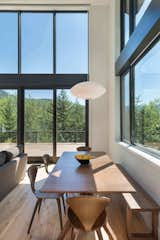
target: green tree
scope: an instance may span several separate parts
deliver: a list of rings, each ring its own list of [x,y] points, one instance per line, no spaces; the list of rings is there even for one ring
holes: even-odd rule
[[[136,142],[144,145],[147,146],[159,149],[160,151],[160,100],[159,98],[152,101],[147,104],[142,104],[140,97],[136,99],[135,114],[135,122]]]
[[[0,127],[2,140],[0,141],[9,142],[15,142],[16,140],[17,119],[17,100],[16,96],[10,95],[0,98]]]

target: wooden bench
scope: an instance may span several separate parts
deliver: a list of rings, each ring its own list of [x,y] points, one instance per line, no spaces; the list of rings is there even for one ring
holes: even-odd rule
[[[118,166],[125,176],[126,176],[128,180],[132,185],[135,188],[136,192],[134,193],[123,193],[122,195],[124,199],[127,204],[126,213],[126,225],[128,237],[128,239],[133,238],[148,238],[156,240],[158,240],[158,216],[160,208],[158,204],[151,198],[137,182],[135,182],[122,167],[123,166],[118,165]],[[135,233],[131,232],[131,228],[132,214],[135,212],[141,212],[139,213],[146,212],[150,212],[152,217],[152,232],[150,233]]]

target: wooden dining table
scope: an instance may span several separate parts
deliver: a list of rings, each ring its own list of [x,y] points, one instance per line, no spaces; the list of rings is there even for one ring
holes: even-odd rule
[[[50,193],[110,193],[118,193],[135,192],[135,189],[127,179],[118,166],[113,162],[109,156],[101,152],[92,152],[90,153],[94,158],[90,160],[90,164],[86,165],[82,165],[76,160],[75,155],[81,153],[73,152],[64,152],[57,162],[53,170],[49,175],[41,189],[41,192]]]

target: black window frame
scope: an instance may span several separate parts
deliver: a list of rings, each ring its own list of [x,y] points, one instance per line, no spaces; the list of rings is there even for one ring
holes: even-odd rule
[[[120,106],[121,112],[120,110],[121,122],[121,141],[125,142],[125,143],[129,144],[131,139],[130,138],[131,137],[130,130],[131,126],[130,125],[130,121],[129,124],[129,136],[130,136],[129,139],[126,139],[124,135],[123,122],[124,121],[123,117],[124,101],[123,102],[124,98],[124,87],[123,89],[124,85],[123,83],[125,80],[125,78],[128,74],[129,78],[129,122],[131,118],[130,113],[132,112],[130,111],[131,105],[130,90],[131,89],[130,86],[130,70],[127,71],[123,74],[120,76]]]
[[[56,13],[88,13],[88,47],[89,45],[89,12],[85,10],[77,11],[52,11],[54,10],[48,11],[32,11],[26,10],[28,11],[6,10],[0,10],[0,12],[14,12],[18,14],[18,70],[17,74],[8,73],[10,74],[0,74],[0,89],[13,89],[17,90],[17,112],[18,110],[17,117],[17,145],[22,145],[24,150],[24,103],[25,99],[24,92],[27,89],[37,90],[39,89],[44,90],[49,89],[53,90],[53,100],[55,105],[56,99],[56,89],[69,89],[76,84],[85,81],[89,81],[89,74],[57,74],[56,71]],[[21,73],[21,13],[53,13],[53,50],[54,54],[53,55],[53,74],[27,74]],[[85,141],[85,145],[89,147],[89,105],[88,100],[86,100],[85,109],[86,134]],[[57,158],[56,147],[56,122],[53,126],[53,158],[55,159]],[[56,108],[54,108],[54,116],[56,116]],[[88,63],[89,61],[89,46],[88,48]],[[88,66],[89,69],[89,63]]]
[[[120,23],[121,27],[120,25],[121,31],[121,49],[122,51],[124,47],[125,49],[125,24],[124,24],[125,22],[124,15],[126,7],[126,2],[128,1],[129,3],[129,36],[131,36],[137,26],[138,26],[139,22],[136,26],[136,22],[137,6],[137,0],[120,0],[121,1],[120,4]]]
[[[153,151],[139,144],[135,144],[135,108],[134,104],[135,92],[135,76],[134,72],[135,66],[151,49],[160,39],[159,26],[160,28],[160,4],[159,0],[152,0],[152,1],[145,13],[142,17],[141,20],[133,32],[127,44],[121,52],[116,62],[116,75],[120,77],[120,82],[122,76],[124,76],[128,71],[130,75],[130,140],[129,144],[155,157],[160,159],[160,153],[158,152],[156,154],[153,147]],[[123,125],[122,120],[123,122],[122,113],[122,95],[123,93],[121,83],[120,84],[120,95],[121,101],[120,105],[121,113],[120,119],[121,125],[121,141],[127,142],[123,138],[123,128],[122,130]],[[140,32],[142,28],[146,30],[144,31],[140,37]],[[159,11],[155,11],[155,9],[159,9]],[[132,47],[135,46],[135,49]],[[123,28],[122,31],[123,33]]]
[[[121,21],[120,19],[121,31],[121,49],[122,51],[125,46],[125,20],[124,15],[126,7],[126,2],[128,1],[129,3],[129,14],[128,12],[129,16],[129,35],[130,37],[133,32],[135,27],[135,21],[136,5],[136,0],[125,0],[121,0],[120,7],[120,17]]]

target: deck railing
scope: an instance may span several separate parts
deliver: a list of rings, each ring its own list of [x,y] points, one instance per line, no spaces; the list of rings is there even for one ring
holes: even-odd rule
[[[72,142],[85,142],[85,131],[83,130],[57,130],[57,142],[63,142],[61,143]],[[53,135],[52,131],[25,131],[25,142],[28,143],[52,143],[53,141]],[[0,141],[1,143],[10,142],[16,142],[17,136],[17,132],[15,131],[0,131]]]

